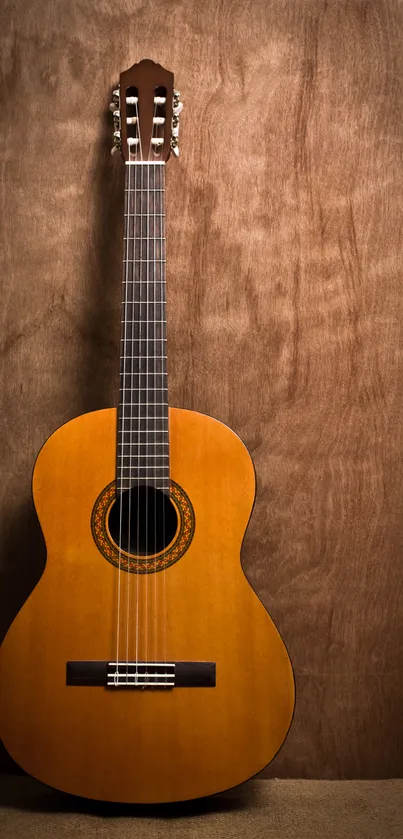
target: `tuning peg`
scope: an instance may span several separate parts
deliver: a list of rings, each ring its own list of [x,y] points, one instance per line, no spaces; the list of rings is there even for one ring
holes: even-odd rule
[[[117,104],[115,102],[111,102],[109,106],[109,110],[115,115],[116,114],[120,114],[120,110],[117,108]]]
[[[178,139],[177,136],[172,136],[170,146],[173,153],[175,157],[178,157],[179,155]]]
[[[183,103],[180,102],[180,93],[178,90],[174,90],[173,95],[173,113],[175,116],[179,116],[183,108]]]
[[[183,104],[180,100],[180,92],[174,89],[173,96],[173,105],[172,109],[173,113],[172,119],[171,134],[171,149],[174,155],[177,157],[179,156],[178,138],[179,132],[179,116],[183,108]]]
[[[113,102],[119,103],[120,97],[120,92],[118,87],[117,89],[113,90],[112,97],[112,99],[115,101]]]
[[[120,130],[116,130],[114,130],[113,135],[113,139],[114,145],[112,149],[111,150],[111,154],[114,154],[121,151],[121,134]],[[116,122],[115,124],[115,129],[116,129]]]

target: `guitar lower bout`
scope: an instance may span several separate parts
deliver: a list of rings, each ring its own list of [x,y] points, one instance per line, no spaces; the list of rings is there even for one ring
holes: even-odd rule
[[[107,409],[80,416],[60,428],[47,440],[38,457],[33,478],[34,501],[47,545],[47,562],[44,573],[7,633],[1,652],[1,735],[12,757],[31,775],[61,790],[95,799],[144,803],[191,799],[227,789],[254,775],[272,759],[285,738],[293,714],[294,684],[289,658],[279,633],[246,579],[240,563],[240,548],[254,500],[255,483],[253,466],[245,446],[229,428],[205,414],[170,408],[171,489],[180,523],[172,541],[158,556],[127,554],[120,570],[116,558],[116,546],[108,530],[107,511],[114,495],[116,409]],[[98,685],[71,675],[73,663],[98,662]],[[106,685],[108,663],[128,682]],[[137,662],[137,685],[128,677]],[[169,682],[164,691],[157,681],[163,678]],[[209,662],[214,671],[195,665]]]

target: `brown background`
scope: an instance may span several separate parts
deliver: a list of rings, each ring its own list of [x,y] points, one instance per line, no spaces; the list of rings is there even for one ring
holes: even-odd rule
[[[120,70],[146,56],[173,70],[185,105],[181,126],[181,158],[168,166],[168,299],[170,404],[201,410],[225,421],[239,433],[253,454],[258,480],[257,502],[244,547],[244,567],[285,638],[295,668],[298,695],[295,721],[285,746],[266,772],[267,776],[328,778],[402,776],[403,770],[402,427],[401,323],[402,319],[402,70],[403,5],[393,1],[241,0],[150,0],[4,2],[0,16],[2,48],[1,233],[3,422],[1,621],[4,631],[44,566],[43,548],[30,499],[30,479],[35,455],[48,434],[75,414],[117,403],[123,166],[109,155],[112,130],[106,110]]]

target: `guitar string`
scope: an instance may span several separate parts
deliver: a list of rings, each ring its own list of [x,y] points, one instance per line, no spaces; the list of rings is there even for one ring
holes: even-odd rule
[[[146,420],[145,424],[146,428],[146,440],[149,441],[149,356],[148,348],[149,344],[149,318],[148,314],[149,308],[149,261],[150,217],[149,210],[150,206],[149,202],[150,190],[150,164],[146,165],[147,177],[147,181],[146,206],[147,210],[146,221],[146,250],[147,254],[146,269],[146,346],[145,350],[146,362]],[[149,577],[148,568],[146,568],[145,583],[145,661],[148,662],[149,611]],[[146,500],[145,507],[145,561],[147,566],[148,560],[148,552],[149,546],[148,542],[149,528],[148,489],[148,482],[146,482],[145,496]],[[150,159],[150,151],[148,157],[148,162]],[[148,451],[152,450],[147,446]],[[150,149],[151,147],[151,138],[150,140]]]
[[[154,401],[160,403],[163,409],[161,422],[162,430],[165,426],[165,414],[168,409],[164,402],[167,401],[166,378],[164,373],[165,351],[164,332],[166,319],[165,315],[164,294],[164,268],[162,248],[163,248],[164,222],[162,211],[165,207],[163,190],[164,186],[164,164],[160,166],[154,166],[154,220],[153,238],[154,288],[154,295],[157,296],[157,240],[159,249],[159,292],[160,296],[158,301],[159,311],[159,322],[160,336],[154,338],[155,353],[157,357],[159,349],[161,371],[155,376],[154,389]],[[165,456],[159,458],[162,462],[162,487],[161,491],[162,501],[162,549],[165,553],[165,502],[166,482],[169,478],[166,473]],[[157,661],[157,608],[158,594],[160,590],[160,578],[154,571],[155,621],[155,661]],[[163,570],[163,612],[164,634],[166,637],[166,574]],[[164,681],[167,682],[166,667],[166,643],[162,637],[161,659],[165,659]],[[160,443],[165,435],[159,431]],[[155,314],[156,328],[157,326],[157,310]],[[161,215],[157,216],[157,208]],[[164,448],[160,446],[160,453]],[[160,367],[157,362],[156,368]]]
[[[132,580],[130,568],[131,546],[131,525],[133,489],[132,484],[132,452],[133,430],[133,401],[134,361],[132,357],[130,369],[130,387],[128,392],[130,401],[129,457],[128,502],[128,543],[127,545],[128,563],[126,589],[126,683],[128,682],[130,653],[130,628],[131,606]],[[126,294],[126,299],[128,300],[130,287],[132,289],[131,300],[129,311],[131,313],[130,322],[130,335],[129,342],[131,350],[129,355],[134,356],[133,348],[134,344],[133,290],[136,273],[136,264],[137,260],[136,251],[136,240],[135,235],[137,195],[137,167],[134,167],[134,195],[129,181],[128,196],[129,235],[133,233],[133,257],[131,273],[132,284],[127,283]],[[128,145],[130,161],[130,145]],[[133,222],[132,227],[130,221],[133,217]],[[134,197],[134,207],[132,200]]]
[[[156,283],[156,265],[155,261],[156,239],[156,199],[157,195],[156,188],[156,167],[153,165],[153,252],[152,256],[153,262],[153,290],[154,304],[153,343],[153,354],[156,355],[156,349],[157,306]],[[157,662],[157,575],[154,569],[154,662]],[[154,553],[157,553],[157,489],[155,493],[154,510]],[[158,434],[153,434],[154,450],[154,474],[157,475],[157,465],[158,461],[157,454],[157,450]],[[154,387],[153,391],[154,403],[158,402],[156,389],[157,379],[155,372],[155,361],[154,359],[153,382]],[[158,420],[154,420],[155,428],[158,424]],[[156,105],[154,109],[154,114],[156,114]],[[154,416],[158,415],[155,409]]]
[[[155,167],[150,166],[152,177],[151,181],[152,197],[152,209],[153,213],[152,226],[152,234],[153,238],[152,247],[152,253],[153,269],[152,273],[153,291],[153,306],[152,343],[152,351],[155,356],[155,339],[157,323],[157,307],[155,281],[156,277],[155,270],[155,206],[156,198]],[[153,456],[151,460],[153,464],[153,471],[155,479],[154,500],[154,543],[152,552],[154,555],[157,551],[157,502],[158,492],[156,442],[157,434],[152,434],[153,439],[151,443],[153,446]],[[154,570],[154,654],[153,661],[157,662],[157,608],[156,585],[156,575]],[[152,388],[153,404],[157,402],[156,395],[155,368],[152,377]],[[153,419],[154,427],[157,428],[158,421]],[[152,415],[157,416],[157,411],[155,407]]]
[[[154,121],[152,121],[149,146],[148,148],[147,183],[147,200],[146,204],[147,220],[147,242],[146,246],[147,252],[147,282],[146,286],[147,292],[147,298],[146,313],[147,317],[146,344],[146,367],[147,371],[146,414],[146,424],[147,452],[151,453],[152,450],[149,432],[149,417],[151,393],[149,393],[149,357],[150,355],[149,346],[151,342],[149,335],[149,295],[151,291],[150,286],[149,268],[150,264],[149,246],[150,238],[150,176],[153,132],[154,125]],[[146,562],[148,567],[148,556],[149,516],[148,503],[153,495],[153,482],[146,481]],[[146,625],[147,629],[146,642],[146,661],[148,661],[148,649],[149,607],[148,595],[149,579],[149,570],[147,566],[146,580],[145,578],[146,590]],[[154,458],[150,458],[151,462],[151,469],[155,478],[155,469],[153,465]],[[151,497],[148,497],[151,489]],[[154,104],[154,115],[155,113],[155,102]],[[153,415],[156,413],[154,408]],[[151,553],[153,553],[151,544]]]
[[[156,208],[157,198],[156,167],[153,163],[151,170],[152,182],[151,186],[152,190],[152,241],[151,245],[152,251],[151,257],[152,271],[153,311],[152,340],[153,354],[156,355],[157,338],[159,325],[157,321],[159,304],[157,297],[155,252],[156,248]],[[153,470],[155,478],[154,505],[154,537],[153,554],[156,554],[158,549],[157,538],[158,531],[157,526],[157,518],[159,507],[160,485],[160,476],[161,470],[158,465],[159,461],[157,454],[160,433],[156,433],[152,435],[153,455]],[[153,590],[154,646],[153,659],[157,663],[158,635],[158,609],[156,560],[154,560],[153,580]],[[155,359],[153,364],[152,391],[152,399],[155,407],[158,401],[157,384],[157,378],[155,374]],[[159,431],[160,420],[154,420],[154,429]],[[156,417],[158,413],[156,407],[152,414]]]
[[[124,454],[125,442],[125,400],[126,364],[127,308],[128,269],[129,263],[128,257],[129,239],[129,212],[131,169],[130,165],[127,179],[128,185],[127,197],[124,203],[126,207],[127,216],[126,227],[126,244],[124,248],[124,253],[126,260],[123,273],[123,291],[122,295],[123,301],[123,329],[121,326],[121,337],[123,335],[123,342],[121,340],[121,348],[123,343],[123,393],[121,403],[121,417],[118,428],[118,434],[120,430],[120,453]],[[124,458],[121,457],[117,467],[116,503],[119,503],[119,534],[118,557],[118,593],[117,626],[116,660],[115,683],[119,684],[119,663],[121,607],[121,585],[122,533],[123,483],[123,462]],[[129,162],[130,160],[130,146],[128,146],[129,152]]]
[[[153,214],[153,267],[154,285],[155,313],[154,336],[154,355],[157,355],[158,340],[157,317],[157,306],[159,306],[161,313],[161,303],[156,301],[158,295],[157,288],[156,252],[157,242],[157,216],[156,212],[157,202],[157,195],[161,195],[157,191],[157,186],[158,182],[157,175],[157,171],[158,167],[154,166],[153,170],[154,175]],[[157,617],[158,607],[158,599],[157,576],[156,570],[154,570],[154,661],[157,661],[157,629],[158,621]],[[158,400],[158,378],[156,371],[158,364],[154,364],[154,402],[162,401],[162,398]],[[154,434],[154,454],[155,472],[157,472],[157,463],[163,460],[157,456],[157,447],[159,435]],[[157,551],[157,515],[155,515],[155,543],[154,550]],[[160,201],[158,203],[159,210],[161,208]],[[163,473],[164,469],[158,471]],[[159,425],[159,420],[155,422]],[[157,415],[157,410],[154,414]],[[164,476],[161,480],[164,481]]]
[[[140,388],[143,371],[143,355],[141,351],[142,341],[142,327],[143,323],[142,314],[143,247],[143,175],[144,167],[140,166],[139,175],[140,179],[139,200],[140,231],[139,244],[139,264],[137,273],[138,279],[138,291],[135,292],[133,283],[133,299],[138,293],[139,325],[138,353],[138,380]],[[136,552],[137,562],[140,562],[140,461],[142,433],[141,412],[141,391],[138,390],[138,418],[137,441],[137,509],[136,513],[137,525],[137,547]],[[138,675],[139,654],[140,648],[140,574],[136,571],[136,665],[135,672],[137,681]],[[137,130],[139,143],[140,159],[143,160],[139,112],[137,102],[136,104]],[[135,234],[138,234],[138,215],[134,216],[134,226]],[[147,433],[143,437],[147,442]],[[137,204],[134,212],[137,213]],[[147,451],[147,445],[143,446]]]
[[[127,561],[128,562],[127,575],[128,581],[130,578],[130,529],[131,505],[131,457],[129,457],[129,472],[128,489],[124,491],[128,493],[128,520]],[[130,604],[130,586],[127,581],[126,586],[126,684],[128,680],[129,644],[129,626]],[[127,211],[128,215],[129,237],[129,242],[131,230],[130,226],[131,210],[131,202],[132,192],[130,186],[130,177],[129,179],[127,198],[128,202]],[[129,429],[128,434],[130,447],[132,435],[132,407],[130,407],[129,416]],[[130,312],[128,305],[129,285],[130,283],[126,282],[125,296],[126,304],[126,315],[128,308]],[[130,333],[129,342],[132,347],[132,325],[130,322]],[[126,471],[123,457],[123,473],[126,477]],[[131,395],[131,387],[130,385],[129,396],[130,403],[132,402]],[[132,375],[132,365],[130,371],[130,383]],[[129,153],[129,161],[130,159],[130,145],[128,145]],[[125,346],[125,354],[127,354],[127,346]],[[130,355],[134,355],[131,350]],[[133,242],[134,247],[136,242]]]
[[[149,330],[149,315],[150,273],[150,221],[151,211],[150,202],[150,171],[152,163],[152,141],[154,130],[154,118],[156,114],[156,106],[154,102],[153,118],[148,151],[147,179],[146,224],[147,239],[146,248],[147,253],[146,272],[146,346],[145,350],[146,364],[146,428],[147,452],[151,453],[152,444],[148,445],[150,438],[149,432],[150,404],[152,389],[149,385],[149,364],[150,356],[155,354],[155,337],[150,341]],[[146,558],[144,562],[148,563],[148,546],[149,529],[151,534],[151,528],[149,528],[149,511],[148,507],[149,493],[151,489],[151,497],[154,497],[154,514],[156,503],[156,487],[154,487],[156,467],[155,448],[154,442],[154,457],[151,457],[151,470],[154,474],[151,486],[146,480],[145,496],[146,500],[145,509],[145,531],[146,537],[145,552]],[[147,567],[145,579],[145,661],[148,661],[149,613],[149,571]],[[153,403],[153,411],[152,415],[156,416],[157,412],[154,398]],[[154,315],[153,319],[155,322],[155,288],[154,291],[154,303],[153,307]],[[152,328],[155,332],[156,324],[152,322]],[[153,346],[150,354],[149,347],[151,342]],[[153,195],[155,203],[155,191]]]
[[[153,283],[152,287],[153,291],[153,318],[152,329],[153,333],[152,348],[152,354],[156,356],[157,310],[155,257],[156,241],[156,165],[150,166],[146,167],[152,171],[152,187],[153,217],[152,221],[153,227],[153,251],[152,255],[153,265],[152,279]],[[152,470],[154,474],[155,481],[154,502],[154,542],[153,553],[157,553],[157,500],[158,496],[157,463],[158,462],[157,453],[158,434],[154,433],[152,442],[154,450],[154,457],[150,458],[153,463]],[[154,569],[154,662],[157,662],[157,575]],[[153,402],[155,406],[157,402],[156,377],[156,366],[154,358],[153,367]],[[152,138],[154,134],[154,121],[157,111],[157,104],[154,102],[153,123]],[[149,157],[153,155],[152,143],[150,139]],[[153,422],[156,431],[158,424],[158,420],[154,419]],[[157,416],[156,406],[153,411],[153,417]]]
[[[160,233],[160,288],[161,310],[161,370],[165,367],[166,363],[164,356],[167,356],[167,340],[165,288],[164,282],[165,276],[165,267],[164,259],[166,258],[165,247],[165,218],[161,214]],[[163,652],[165,665],[164,672],[164,681],[167,682],[167,613],[166,590],[166,569],[163,569],[163,607],[164,625]],[[165,163],[160,169],[159,177],[160,183],[160,188],[164,190],[160,194],[162,198],[161,203],[165,210]],[[169,431],[169,412],[168,391],[161,390],[161,403],[163,400],[163,395],[165,392],[166,406],[166,420],[164,424]],[[164,475],[164,485],[166,479],[168,490],[168,498],[170,494],[169,446],[168,449],[168,464],[165,464]],[[162,523],[163,546],[165,552],[165,497],[164,499]],[[161,388],[167,388],[167,374],[161,376]],[[169,435],[167,435],[167,440],[169,443]]]
[[[161,197],[161,193],[156,191],[159,187],[158,166],[154,166],[154,195],[153,244],[154,280],[154,296],[157,300],[158,293],[157,278],[157,259],[156,255],[157,247],[157,213],[156,211],[157,205],[160,212],[162,206]],[[158,589],[157,572],[154,570],[154,615],[155,639],[154,646],[155,656],[154,660],[157,661],[157,629]],[[163,402],[163,393],[161,390],[161,398],[159,398],[160,393],[158,389],[158,376],[154,375],[154,402]],[[157,458],[157,449],[155,444],[155,459],[154,457],[155,464],[160,463],[165,464],[162,457]],[[154,355],[158,355],[158,330],[154,340],[155,351]],[[155,550],[157,550],[157,515],[155,518]],[[165,481],[164,468],[158,472],[162,472],[162,485]],[[159,301],[160,316],[162,320],[162,303]],[[162,438],[164,436],[155,434],[155,441],[157,442],[158,437]],[[157,322],[157,303],[156,305],[155,319]],[[163,516],[165,508],[163,504],[162,511]],[[160,329],[164,326],[161,322]],[[158,369],[158,363],[154,366]],[[161,452],[161,446],[159,446],[159,452]],[[163,495],[161,500],[164,501]],[[163,551],[165,546],[162,545]],[[158,327],[156,322],[155,327]],[[164,425],[162,420],[161,425]],[[159,197],[158,203],[157,196]]]

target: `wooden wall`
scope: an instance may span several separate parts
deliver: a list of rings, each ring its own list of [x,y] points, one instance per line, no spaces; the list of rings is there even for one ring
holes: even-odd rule
[[[395,0],[175,0],[86,0],[4,0],[0,14],[2,50],[1,232],[2,397],[1,623],[4,631],[44,565],[43,547],[30,500],[30,477],[35,456],[45,438],[61,423],[84,411],[116,404],[121,261],[122,165],[110,157],[111,127],[106,109],[120,70],[147,56],[173,70],[185,105],[181,126],[181,158],[168,164],[168,301],[171,404],[210,413],[232,426],[248,445],[256,466],[259,493],[243,552],[245,570],[284,635],[295,669],[298,695],[294,725],[283,749],[266,772],[267,776],[325,778],[401,776],[403,772],[402,399],[402,70],[403,5]]]

